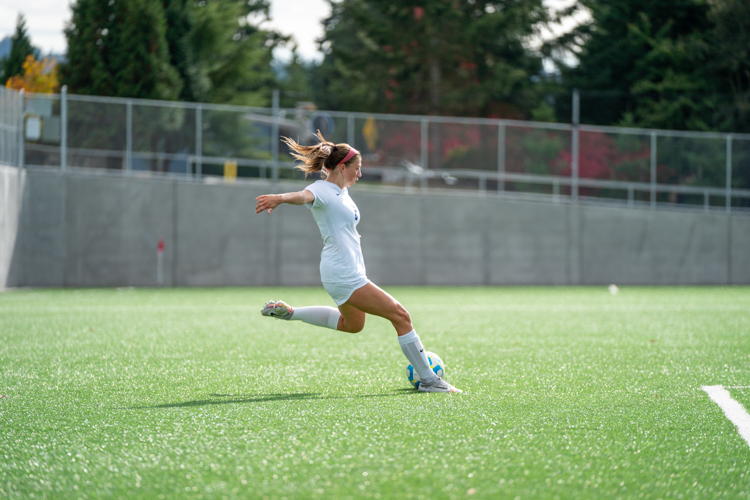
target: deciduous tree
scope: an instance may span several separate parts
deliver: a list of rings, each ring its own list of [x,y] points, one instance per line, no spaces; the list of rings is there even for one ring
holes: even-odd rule
[[[23,69],[22,74],[13,76],[6,81],[6,86],[18,90],[22,89],[28,92],[43,93],[54,93],[58,91],[59,87],[57,72],[57,62],[53,59],[45,58],[38,62],[33,55],[29,54],[26,60],[23,64]]]

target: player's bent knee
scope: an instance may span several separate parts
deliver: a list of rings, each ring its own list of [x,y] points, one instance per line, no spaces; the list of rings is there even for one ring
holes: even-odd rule
[[[364,327],[364,321],[359,322],[357,321],[344,321],[339,330],[348,333],[354,334],[358,333],[362,331]]]
[[[365,325],[353,325],[351,326],[346,326],[344,330],[347,333],[355,334],[359,333],[363,330],[364,326]]]
[[[411,320],[409,312],[398,302],[392,321],[395,324],[411,324]]]

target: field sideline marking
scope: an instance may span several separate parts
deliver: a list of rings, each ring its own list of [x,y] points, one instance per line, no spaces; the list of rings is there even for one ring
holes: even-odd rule
[[[702,386],[701,389],[705,391],[714,402],[718,404],[728,418],[737,428],[742,438],[750,445],[750,416],[742,405],[732,398],[727,390],[722,385],[716,386]]]

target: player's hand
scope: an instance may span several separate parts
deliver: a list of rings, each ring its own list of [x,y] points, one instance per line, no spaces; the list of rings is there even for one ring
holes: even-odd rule
[[[270,214],[272,210],[282,203],[282,195],[262,195],[256,198],[256,208],[255,213],[257,214],[265,210]]]

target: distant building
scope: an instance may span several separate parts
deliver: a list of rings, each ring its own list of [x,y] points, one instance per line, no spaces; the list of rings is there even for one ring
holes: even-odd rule
[[[0,42],[0,60],[8,56],[10,52],[12,44],[11,36],[5,36]]]

